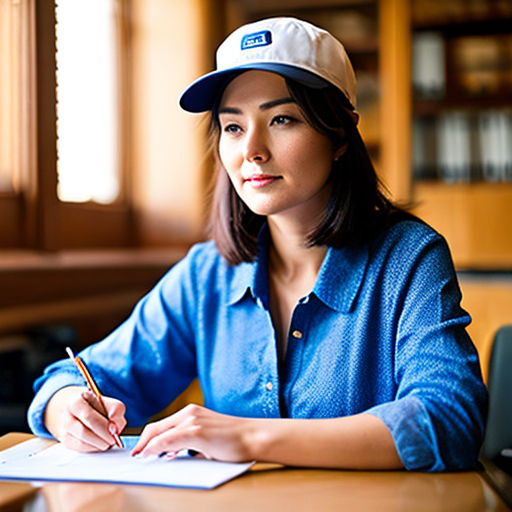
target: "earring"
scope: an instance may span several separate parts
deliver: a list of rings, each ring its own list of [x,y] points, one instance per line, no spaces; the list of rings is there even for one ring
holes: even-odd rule
[[[345,143],[335,151],[334,158],[334,162],[337,162],[343,156],[346,151],[347,147],[347,143]]]

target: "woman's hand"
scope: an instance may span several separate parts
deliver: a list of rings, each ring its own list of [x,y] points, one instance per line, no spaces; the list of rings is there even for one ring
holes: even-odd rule
[[[97,397],[85,387],[73,386],[68,386],[55,393],[48,403],[45,412],[44,421],[45,425],[51,434],[68,448],[82,452],[106,451],[116,443],[111,432],[115,431],[120,433],[126,425],[126,421],[124,417],[125,407],[121,401],[112,398],[102,397],[108,414],[108,418],[101,413],[102,409]]]
[[[173,415],[146,426],[131,454],[158,455],[166,452],[171,458],[181,449],[193,449],[212,459],[235,462],[255,460],[294,466],[325,467],[352,469],[397,469],[403,467],[390,432],[385,424],[377,417],[365,413],[339,418],[317,419],[265,418],[243,418],[217,413],[197,405],[189,405]]]
[[[232,416],[221,414],[197,405],[191,404],[174,414],[159,421],[147,425],[144,429],[137,444],[132,451],[132,455],[158,455],[165,452],[171,457],[183,449],[192,449],[198,451],[208,458],[234,462],[247,461],[252,460],[251,453],[251,439],[255,432],[255,422],[251,419]]]

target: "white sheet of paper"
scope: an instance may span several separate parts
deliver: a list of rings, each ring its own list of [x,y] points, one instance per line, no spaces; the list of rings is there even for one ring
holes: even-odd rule
[[[0,452],[0,479],[76,481],[122,483],[211,489],[247,471],[253,463],[232,463],[207,460],[180,454],[174,461],[156,457],[131,457],[130,452],[136,441],[135,436],[123,437],[125,449],[114,447],[107,451],[89,454],[78,453],[67,449],[60,443],[55,443],[48,447],[48,441],[37,437]]]

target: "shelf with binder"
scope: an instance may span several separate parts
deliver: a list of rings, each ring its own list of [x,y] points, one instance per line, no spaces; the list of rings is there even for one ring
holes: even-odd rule
[[[413,180],[437,179],[447,183],[466,182],[512,182],[512,109],[454,109],[444,110],[433,116],[414,116],[413,121]]]
[[[414,106],[424,110],[430,107],[431,111],[451,105],[470,107],[478,106],[482,107],[508,105],[512,99],[512,34],[490,34],[453,36],[434,31],[420,31],[413,36],[413,60],[412,79],[414,94]],[[512,28],[512,19],[509,24]]]
[[[505,27],[499,19],[488,23],[468,23],[436,24],[434,29],[423,24],[422,29],[414,31],[413,46],[412,82],[414,94],[413,107],[413,176],[414,180],[439,179],[447,183],[480,181],[501,182],[512,181],[512,59],[512,33],[504,33]],[[480,8],[482,13],[490,12],[496,16],[496,11],[484,10],[491,5],[483,0]],[[468,12],[459,7],[458,15],[468,16]]]
[[[413,95],[412,106],[412,176],[411,199],[416,206],[414,211],[441,232],[449,242],[456,265],[459,269],[510,270],[512,266],[512,31],[512,5],[484,0],[447,2],[411,0],[412,55],[411,78]]]

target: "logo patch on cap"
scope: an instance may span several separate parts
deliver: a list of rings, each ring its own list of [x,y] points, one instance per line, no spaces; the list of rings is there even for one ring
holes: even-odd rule
[[[245,50],[257,47],[260,47],[270,45],[272,42],[272,36],[270,31],[266,30],[258,32],[244,35],[241,41],[241,50]]]

